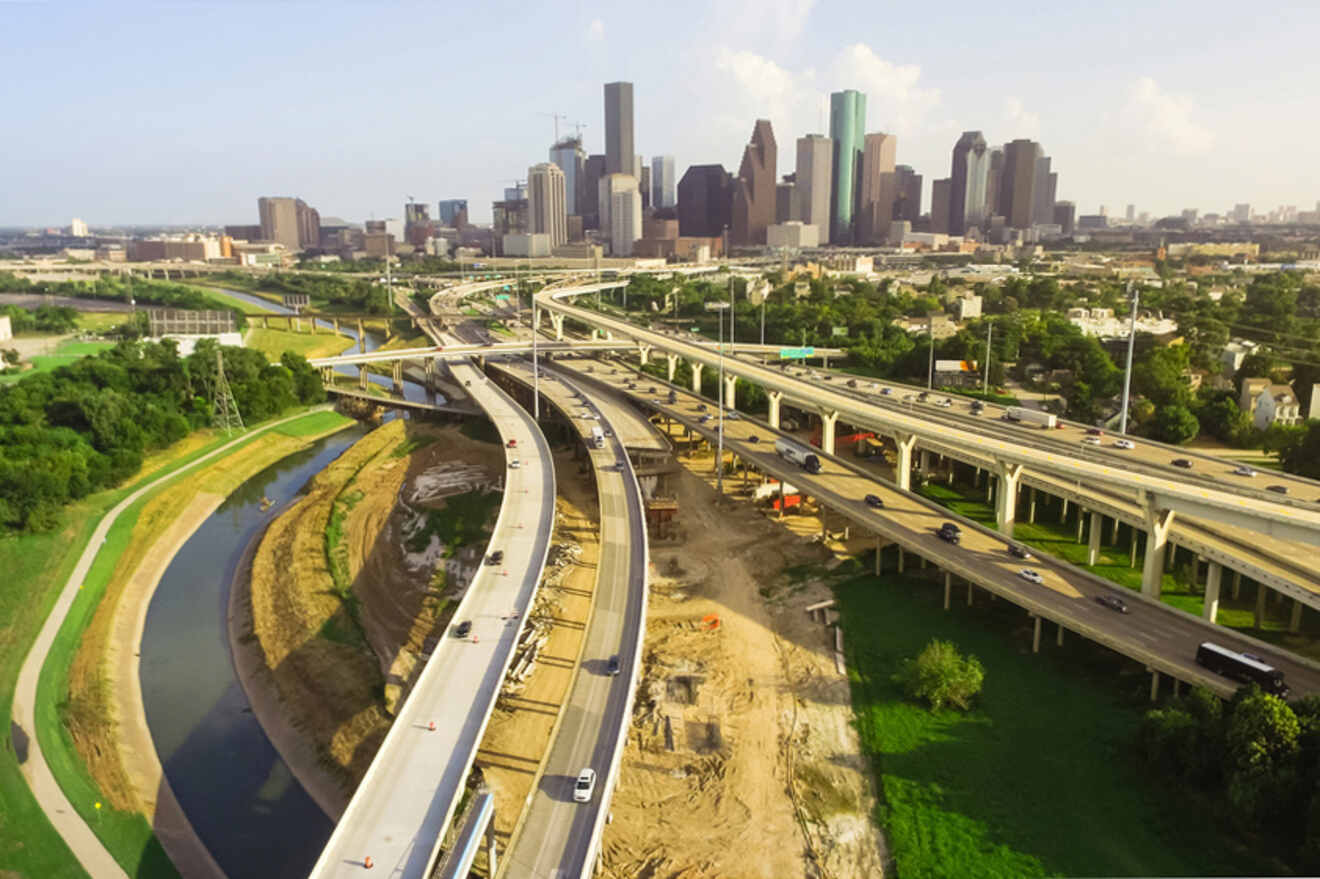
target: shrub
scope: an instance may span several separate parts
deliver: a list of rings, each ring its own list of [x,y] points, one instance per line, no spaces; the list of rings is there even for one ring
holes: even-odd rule
[[[892,679],[901,685],[909,699],[928,702],[931,708],[937,710],[947,705],[968,710],[974,697],[980,692],[984,677],[984,668],[974,656],[963,657],[951,642],[932,639],[915,659],[905,659]]]

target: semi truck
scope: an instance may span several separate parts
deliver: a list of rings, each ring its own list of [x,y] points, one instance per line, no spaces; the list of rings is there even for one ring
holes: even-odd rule
[[[593,446],[598,449],[603,448],[604,446],[604,432],[600,426],[593,426],[591,429],[591,435]]]
[[[807,448],[782,438],[775,442],[775,451],[784,459],[796,464],[809,473],[819,473],[821,469],[819,457]]]
[[[1003,416],[1006,420],[1019,422],[1039,426],[1045,429],[1054,429],[1057,425],[1057,417],[1053,414],[1022,407],[1007,407]]]

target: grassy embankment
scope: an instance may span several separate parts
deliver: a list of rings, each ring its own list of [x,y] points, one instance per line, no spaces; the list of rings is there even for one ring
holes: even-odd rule
[[[1088,546],[1076,540],[1075,505],[1070,505],[1071,523],[1059,523],[1059,501],[1042,497],[1037,506],[1037,522],[1032,524],[1019,517],[1014,526],[1014,539],[1041,552],[1089,570],[1125,588],[1140,592],[1142,576],[1142,554],[1139,545],[1136,566],[1130,566],[1128,526],[1122,526],[1118,545],[1108,545],[1110,524],[1105,525],[1096,566],[1087,566]],[[1267,601],[1261,629],[1254,626],[1255,584],[1244,576],[1239,598],[1233,599],[1229,587],[1230,574],[1225,572],[1217,618],[1219,624],[1312,658],[1320,659],[1320,615],[1304,611],[1301,631],[1295,634],[1288,632],[1291,603]],[[993,528],[997,526],[993,507],[985,502],[983,492],[961,486],[929,483],[918,490],[921,494],[960,514]],[[1199,616],[1204,607],[1204,585],[1193,583],[1190,568],[1191,554],[1181,549],[1173,571],[1164,572],[1161,590],[1162,602]]]
[[[1270,868],[1231,846],[1223,827],[1144,775],[1131,746],[1145,703],[1146,679],[1138,666],[1075,636],[1035,657],[1029,652],[1030,630],[1024,614],[1006,602],[980,601],[976,607],[942,611],[942,593],[933,580],[891,575],[854,577],[835,586],[848,655],[853,704],[862,749],[868,756],[883,794],[876,818],[887,832],[898,875],[906,879],[953,876],[1008,877],[1043,875],[1250,875]],[[932,711],[906,700],[891,678],[899,663],[937,636],[980,658],[986,670],[985,687],[972,712]]]
[[[58,345],[52,353],[36,355],[31,358],[32,368],[6,375],[0,375],[0,384],[10,384],[28,376],[52,370],[113,346],[114,342],[85,342],[66,340]]]
[[[18,670],[27,651],[100,519],[111,507],[145,483],[165,473],[180,470],[230,439],[200,430],[166,450],[148,458],[133,485],[98,493],[64,509],[57,527],[48,532],[7,536],[0,540],[0,568],[8,572],[0,596],[0,708],[10,715]],[[65,676],[81,631],[74,620],[87,621],[104,592],[119,553],[128,546],[142,501],[113,527],[49,656],[63,659],[44,665],[38,691],[37,716],[43,751],[67,796],[129,873],[140,876],[175,874],[143,815],[106,807],[106,800],[75,753],[61,717],[63,687],[55,686]],[[40,808],[23,777],[12,744],[0,752],[0,868],[30,876],[57,877],[86,875]],[[328,412],[317,412],[277,429],[293,436],[325,433],[340,417]]]

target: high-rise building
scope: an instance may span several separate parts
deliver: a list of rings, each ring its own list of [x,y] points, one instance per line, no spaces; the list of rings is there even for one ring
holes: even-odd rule
[[[504,201],[526,200],[527,196],[526,181],[518,181],[514,187],[504,187]]]
[[[985,212],[987,218],[992,218],[996,216],[1004,216],[1000,202],[1003,182],[1005,158],[1004,148],[1000,147],[989,148],[988,175],[987,173]]]
[[[893,221],[906,221],[913,224],[921,217],[923,176],[915,173],[912,167],[905,165],[897,165],[895,171],[895,190],[896,194],[892,214]]]
[[[1128,223],[1134,222],[1136,218],[1136,211],[1134,203],[1126,205],[1125,218]]]
[[[1033,185],[1033,196],[1034,206],[1032,212],[1032,224],[1048,224],[1053,222],[1053,211],[1054,195],[1051,185],[1051,160],[1049,156],[1038,155],[1035,166],[1035,177]],[[1054,185],[1057,186],[1057,177],[1054,175]]]
[[[677,187],[677,207],[680,235],[684,237],[720,237],[731,223],[733,181],[727,171],[719,164],[689,166]]]
[[[70,226],[70,237],[87,237],[89,233],[87,224],[80,218],[72,218]]]
[[[829,242],[848,245],[854,241],[854,217],[857,207],[859,192],[858,186],[864,147],[866,97],[859,92],[851,89],[831,94],[830,134],[833,146]]]
[[[1004,166],[999,191],[999,206],[996,213],[1006,218],[1007,225],[1013,228],[1028,229],[1032,225],[1036,206],[1035,187],[1037,176],[1037,160],[1042,155],[1040,145],[1028,139],[1017,139],[1006,145],[1004,152]]]
[[[636,155],[634,149],[633,85],[629,82],[613,82],[604,85],[606,160],[605,174],[633,174],[633,165]]]
[[[856,220],[856,242],[866,244],[881,244],[887,240],[896,190],[895,175],[896,135],[883,133],[870,133],[865,135],[859,187],[859,211]]]
[[[949,234],[950,226],[950,209],[952,189],[952,180],[948,178],[933,181],[931,208],[930,214],[931,222],[930,231],[939,234]]]
[[[1240,203],[1235,205],[1231,216],[1235,223],[1244,224],[1250,221],[1251,213],[1250,205],[1245,203]],[[1317,210],[1320,211],[1320,205],[1317,205]]]
[[[614,256],[630,256],[633,252],[633,243],[643,235],[641,195],[636,178],[626,174],[611,174],[602,180],[602,192],[608,192],[611,252]]]
[[[644,212],[649,211],[652,207],[651,198],[652,194],[651,177],[651,166],[643,164],[640,165],[639,188],[642,199],[642,207]]]
[[[1059,201],[1053,205],[1053,224],[1060,226],[1064,236],[1070,236],[1074,233],[1075,215],[1075,206],[1073,202],[1067,201]]]
[[[817,134],[809,134],[799,138],[796,143],[797,148],[795,178],[796,219],[800,219],[804,224],[816,226],[822,239],[827,237],[830,226],[830,212],[833,159],[833,144],[830,138]]]
[[[426,239],[432,235],[432,226],[429,214],[429,204],[419,202],[410,202],[405,205],[404,217],[405,223],[405,238],[409,244],[419,247],[424,247]]]
[[[797,192],[795,175],[786,175],[776,187],[775,224],[780,224],[792,221],[798,220],[797,214],[799,210],[797,203]]]
[[[731,242],[740,245],[757,245],[766,243],[766,228],[775,222],[777,165],[777,148],[770,121],[761,118],[755,123],[750,143],[745,148],[734,190],[732,232]]]
[[[986,194],[991,158],[985,139],[980,131],[969,131],[963,133],[953,148],[950,178],[949,233],[955,235],[963,235],[969,226],[979,225],[986,218]]]
[[[566,176],[557,164],[548,162],[532,166],[528,170],[528,204],[530,232],[534,234],[545,234],[549,236],[551,248],[567,243]]]
[[[676,203],[676,187],[675,166],[673,156],[662,155],[653,157],[651,167],[651,184],[652,190],[651,203],[654,208],[673,208]]]
[[[449,199],[438,202],[438,217],[440,222],[445,225],[460,228],[467,225],[468,209],[467,199]]]
[[[291,197],[261,197],[258,201],[259,215],[262,234],[262,240],[280,243],[291,253],[299,250],[299,229],[297,200]]]
[[[504,256],[503,239],[505,235],[526,235],[530,230],[529,205],[527,198],[520,199],[507,199],[492,203],[492,244],[495,256]]]
[[[581,193],[581,202],[578,206],[578,212],[583,218],[584,229],[602,229],[599,198],[601,180],[606,176],[606,156],[602,154],[589,155],[584,165],[584,183]]]
[[[580,136],[569,136],[560,140],[551,147],[549,153],[549,161],[559,167],[564,177],[566,215],[578,215],[580,210],[579,199],[583,196],[585,183],[584,170],[586,156]]]

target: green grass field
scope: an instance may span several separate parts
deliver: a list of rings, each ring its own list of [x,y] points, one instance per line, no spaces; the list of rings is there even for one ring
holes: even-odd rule
[[[338,355],[351,343],[349,337],[321,331],[315,334],[294,332],[282,329],[268,329],[256,327],[249,330],[245,340],[245,346],[262,351],[271,362],[278,362],[283,351],[292,351],[309,359]]]
[[[847,648],[854,710],[862,748],[870,759],[882,793],[878,819],[886,831],[901,879],[932,877],[1242,875],[1260,871],[1248,856],[1229,847],[1215,828],[1145,776],[1129,748],[1143,709],[1146,678],[1139,666],[1073,636],[1059,649],[1050,638],[1038,657],[1030,653],[1030,625],[1023,611],[980,592],[976,607],[942,611],[942,591],[933,580],[893,575],[850,579],[835,588]],[[937,636],[978,657],[986,669],[985,687],[973,712],[932,711],[907,701],[891,677],[899,663]]]
[[[0,375],[0,384],[6,384],[15,382],[26,376],[51,371],[59,367],[113,346],[113,342],[81,342],[69,340],[61,343],[56,347],[53,353],[36,355],[31,358],[33,364],[32,368],[8,375]]]
[[[79,312],[76,320],[76,324],[79,330],[94,333],[103,333],[114,329],[130,319],[131,314],[120,312]]]
[[[145,482],[186,466],[229,440],[222,436],[188,451],[129,486],[96,494],[63,510],[59,526],[50,532],[0,536],[0,569],[7,572],[0,584],[0,710],[10,717],[18,672],[24,657],[98,522],[109,509]],[[86,593],[78,598],[42,670],[38,691],[38,732],[44,753],[66,794],[129,873],[138,876],[176,875],[142,815],[95,808],[101,798],[74,751],[59,717],[59,696],[54,682],[64,679],[78,639],[123,545],[144,499],[119,519],[106,538],[109,551],[100,553],[86,581]],[[36,877],[80,877],[86,875],[38,805],[22,775],[12,736],[0,754],[0,874]],[[316,412],[276,429],[296,436],[326,431],[343,419],[331,412]]]

